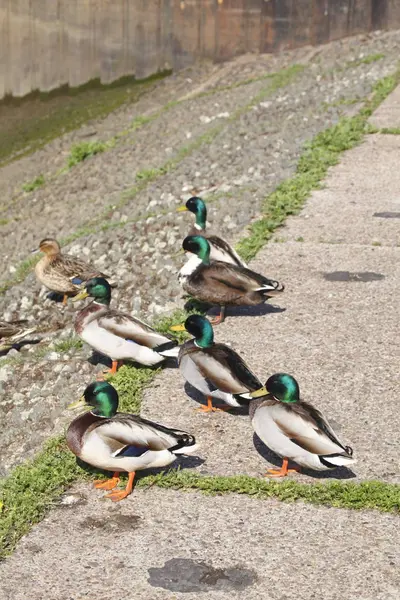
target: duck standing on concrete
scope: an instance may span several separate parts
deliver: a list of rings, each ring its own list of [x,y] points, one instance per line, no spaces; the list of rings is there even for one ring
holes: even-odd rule
[[[322,413],[310,404],[301,400],[299,386],[295,378],[287,373],[278,373],[271,376],[263,387],[249,394],[252,399],[249,410],[251,421],[254,429],[259,438],[274,452],[284,460],[281,469],[268,469],[266,476],[282,477],[298,469],[288,469],[288,458],[301,466],[319,471],[331,469],[340,466],[350,466],[356,462],[353,456],[353,451],[351,447],[343,445]]]
[[[264,303],[268,298],[284,291],[284,286],[277,281],[269,279],[247,268],[220,261],[212,261],[210,257],[210,244],[206,238],[197,235],[186,237],[183,242],[183,248],[190,258],[179,272],[179,280],[184,290],[196,299],[220,306],[220,316],[210,321],[214,325],[224,322],[225,314],[225,306],[256,305]]]

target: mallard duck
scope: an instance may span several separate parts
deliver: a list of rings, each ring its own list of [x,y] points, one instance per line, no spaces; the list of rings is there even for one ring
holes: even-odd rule
[[[260,382],[237,353],[227,345],[220,343],[214,343],[214,337],[212,325],[205,317],[198,315],[191,315],[186,319],[185,324],[171,327],[175,332],[185,329],[195,337],[181,345],[178,357],[179,368],[184,378],[194,387],[205,395],[207,399],[207,406],[203,406],[199,410],[206,412],[221,410],[212,406],[212,398],[222,400],[230,406],[237,407],[249,402],[249,392],[260,388]]]
[[[210,245],[206,238],[199,236],[187,236],[183,242],[183,248],[190,257],[179,273],[179,280],[184,290],[197,299],[213,304],[217,304],[221,307],[219,316],[211,321],[215,325],[224,321],[225,315],[225,306],[230,305],[257,305],[263,303],[270,297],[284,290],[284,286],[278,282],[267,278],[246,268],[219,261],[210,261]]]
[[[65,305],[69,296],[77,294],[80,289],[81,284],[96,276],[103,277],[108,279],[108,276],[102,273],[92,265],[80,259],[70,255],[62,253],[59,243],[55,239],[47,238],[40,242],[39,249],[33,252],[41,251],[46,255],[35,265],[35,273],[38,280],[50,290],[63,295],[63,304]]]
[[[112,359],[112,368],[110,372],[114,375],[117,370],[119,360],[125,360],[135,361],[143,365],[150,366],[158,364],[170,357],[177,357],[179,350],[176,342],[159,333],[142,321],[128,314],[110,308],[111,292],[111,286],[105,279],[96,277],[87,282],[85,288],[73,300],[80,300],[90,296],[95,300],[78,313],[75,319],[75,331],[83,340],[98,352]]]
[[[95,488],[109,490],[115,489],[119,482],[119,475],[121,471],[129,473],[126,489],[115,491],[105,496],[115,502],[120,501],[131,493],[136,470],[167,466],[176,459],[176,455],[194,453],[198,447],[193,436],[185,432],[169,428],[132,414],[118,412],[118,394],[114,387],[105,381],[96,381],[87,387],[82,398],[67,408],[71,409],[83,407],[91,410],[73,420],[67,431],[66,439],[69,449],[82,460],[95,467],[114,472],[113,477],[106,481],[95,481]]]
[[[26,320],[17,320],[9,321],[0,320],[0,352],[11,348],[14,344],[18,342],[23,338],[32,333],[37,329],[34,327],[27,327],[28,321]]]
[[[299,387],[298,383],[294,377],[285,373],[278,373],[271,376],[267,381],[264,387],[249,393],[252,399],[250,403],[249,412],[253,428],[258,436],[269,448],[283,459],[282,469],[268,469],[267,475],[281,477],[298,469],[288,469],[288,458],[304,467],[319,471],[330,469],[340,466],[349,466],[357,461],[353,458],[353,451],[351,447],[343,445],[321,412],[310,404],[301,400]]]
[[[186,203],[185,205],[178,208],[178,212],[185,211],[189,211],[195,214],[196,217],[194,226],[190,230],[189,235],[196,235],[206,237],[210,245],[210,260],[230,263],[247,268],[247,264],[241,259],[231,245],[221,238],[206,232],[207,209],[204,201],[198,197],[191,197]]]

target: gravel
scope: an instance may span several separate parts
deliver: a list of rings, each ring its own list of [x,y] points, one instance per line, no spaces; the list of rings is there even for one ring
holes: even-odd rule
[[[223,65],[201,64],[160,82],[150,95],[141,98],[137,104],[124,107],[100,122],[94,122],[51,143],[42,150],[0,169],[0,188],[3,204],[1,218],[9,222],[1,226],[4,271],[0,276],[0,281],[8,280],[14,273],[18,264],[44,236],[68,236],[102,215],[108,230],[94,231],[75,240],[65,248],[68,252],[90,259],[98,268],[106,270],[118,281],[118,288],[113,291],[113,305],[148,319],[182,305],[182,295],[176,276],[182,260],[177,254],[183,238],[192,224],[192,215],[176,213],[175,208],[195,193],[208,199],[209,219],[214,231],[233,242],[243,236],[247,225],[258,215],[262,201],[281,181],[293,174],[304,143],[318,132],[337,122],[341,115],[352,115],[360,104],[337,104],[341,100],[361,99],[370,94],[374,83],[397,68],[400,44],[400,34],[392,32],[359,36],[314,49],[307,48],[274,56],[245,56]],[[19,352],[12,350],[13,362],[0,367],[0,414],[3,425],[0,435],[3,472],[34,452],[49,435],[62,430],[70,416],[63,410],[93,377],[97,368],[87,362],[89,348],[62,353],[55,350],[53,343],[71,335],[74,312],[83,305],[62,306],[49,300],[31,272],[23,282],[10,288],[0,299],[0,316],[7,319],[26,318],[37,326],[40,344],[23,346]],[[135,117],[154,114],[169,102],[185,97],[184,101],[160,112],[159,116],[135,131],[128,132],[113,148],[82,163],[66,173],[56,174],[63,167],[72,144],[86,138],[106,141],[129,127]],[[306,67],[289,85],[260,97],[269,80],[236,85],[301,61]],[[156,178],[133,195],[132,191],[138,172],[162,167],[167,160],[178,156],[176,168]],[[20,194],[21,184],[44,172],[48,184],[32,193]],[[187,147],[201,136],[212,133],[215,127],[221,128],[217,136],[188,152]],[[385,57],[376,62],[348,65],[349,61],[382,52]],[[242,115],[233,116],[241,107]]]

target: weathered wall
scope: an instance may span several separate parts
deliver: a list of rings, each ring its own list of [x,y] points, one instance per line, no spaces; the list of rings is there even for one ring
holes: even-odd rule
[[[7,94],[22,96],[36,89],[46,91],[67,83],[76,86],[98,77],[106,84],[124,75],[135,74],[139,79],[166,68],[180,68],[201,57],[223,60],[244,52],[275,52],[282,48],[321,43],[373,29],[400,29],[400,0],[53,0],[0,0],[0,98]]]

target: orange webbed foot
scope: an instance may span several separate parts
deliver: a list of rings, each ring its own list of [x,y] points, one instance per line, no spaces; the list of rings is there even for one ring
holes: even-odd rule
[[[300,471],[300,468],[293,468],[289,469],[288,466],[288,459],[284,458],[282,466],[281,469],[268,469],[265,475],[263,476],[268,477],[284,477],[286,476],[290,473],[296,473]]]
[[[214,326],[215,326],[221,323],[225,320],[225,307],[221,306],[220,313],[217,317],[214,317],[210,319],[210,323]]]
[[[107,498],[114,502],[118,502],[127,497],[130,493],[125,490],[118,490],[120,491],[115,491],[110,493],[110,494],[105,495],[104,498]]]
[[[94,487],[97,489],[112,490],[117,487],[118,484],[120,480],[118,473],[114,473],[113,477],[110,479],[103,481],[105,480],[95,480],[94,483]]]
[[[231,407],[224,407],[218,408],[213,406],[211,397],[207,397],[207,405],[203,405],[196,409],[196,412],[206,413],[213,412],[222,412],[227,411],[231,409]]]
[[[125,490],[117,490],[106,495],[104,497],[109,499],[114,502],[118,502],[125,498],[132,492],[134,479],[135,477],[135,472],[130,472],[128,478],[128,482],[126,487]]]

